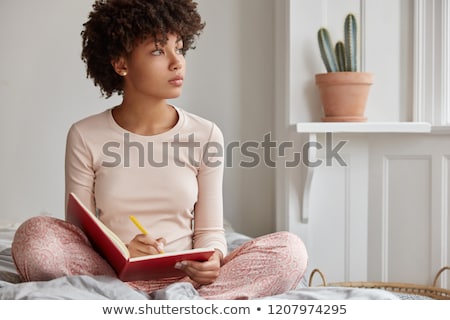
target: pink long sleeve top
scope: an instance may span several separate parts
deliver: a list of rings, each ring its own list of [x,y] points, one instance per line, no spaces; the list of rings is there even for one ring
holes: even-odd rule
[[[152,136],[137,135],[122,128],[115,122],[110,109],[77,122],[70,128],[67,138],[65,171],[66,175],[66,201],[69,193],[74,192],[87,207],[98,214],[99,218],[127,244],[139,232],[129,219],[129,215],[134,215],[154,238],[164,237],[167,241],[165,248],[167,252],[203,247],[212,247],[221,251],[225,257],[227,250],[223,226],[223,210],[222,187],[224,160],[224,149],[223,136],[219,128],[213,123],[176,107],[179,117],[177,124],[170,130],[164,133]]]

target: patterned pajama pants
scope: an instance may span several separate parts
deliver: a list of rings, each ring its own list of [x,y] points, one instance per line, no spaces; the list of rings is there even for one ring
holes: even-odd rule
[[[295,288],[300,281],[306,269],[307,263],[307,253],[303,242],[296,236],[287,232],[279,232],[257,238],[249,241],[237,248],[226,256],[218,278],[211,285],[195,286],[200,296],[206,299],[251,299],[279,294]],[[116,277],[115,273],[106,261],[94,250],[83,232],[73,225],[61,220],[49,217],[36,217],[28,220],[19,227],[15,235],[12,246],[12,253],[17,270],[25,281],[44,281],[71,275],[106,275]],[[189,281],[187,277],[145,281],[127,282],[130,286],[147,293],[163,288],[174,282]]]

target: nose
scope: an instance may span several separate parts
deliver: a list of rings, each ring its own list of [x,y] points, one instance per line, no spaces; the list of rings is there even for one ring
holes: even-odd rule
[[[181,55],[177,53],[172,53],[171,55],[171,59],[169,68],[173,71],[182,69],[183,68],[184,60],[184,56]]]

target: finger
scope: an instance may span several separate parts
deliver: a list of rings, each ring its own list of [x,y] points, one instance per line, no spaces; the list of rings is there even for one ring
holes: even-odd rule
[[[208,262],[187,261],[186,261],[180,261],[182,262],[178,262],[175,266],[176,268],[184,271],[199,272],[203,272],[212,269],[211,267],[208,267]]]
[[[138,243],[136,244],[135,244],[129,249],[133,250],[134,255],[140,255],[138,256],[148,255],[152,255],[159,254],[159,250],[156,248],[150,245],[147,245],[142,243]]]
[[[159,252],[159,253],[163,253],[165,252],[164,249],[166,242],[167,241],[163,238],[159,238],[155,241],[157,241],[157,248]]]
[[[140,234],[142,235],[138,235],[134,238],[138,241],[146,245],[152,246],[153,247],[159,252],[163,251],[164,250],[164,246],[162,242],[161,242],[158,240],[163,238],[155,239],[148,235],[146,235]]]
[[[200,270],[195,267],[199,266],[190,265],[188,261],[184,261],[176,264],[175,267],[181,270],[193,280],[198,283],[204,285],[213,283],[218,277],[221,269],[208,269]],[[204,268],[199,268],[202,269]]]
[[[201,262],[191,261],[181,261],[176,264],[174,268],[184,271],[188,275],[192,277],[197,277],[201,276],[210,277],[217,277],[220,269],[215,263]]]
[[[138,235],[130,242],[129,247],[130,252],[133,256],[140,255],[138,256],[147,255],[152,255],[160,253],[160,249],[158,248],[159,244],[156,240],[152,238],[145,235]]]
[[[165,246],[167,244],[167,240],[165,238],[161,237],[157,239],[156,240],[161,243]]]

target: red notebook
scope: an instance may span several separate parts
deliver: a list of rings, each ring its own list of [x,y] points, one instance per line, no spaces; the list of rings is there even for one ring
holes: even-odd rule
[[[181,271],[173,267],[178,262],[186,260],[205,261],[214,253],[214,249],[208,248],[201,248],[176,252],[170,252],[154,255],[130,258],[128,250],[125,244],[106,226],[91,212],[85,207],[73,193],[69,194],[67,213],[67,221],[76,225],[86,234],[94,248],[106,259],[116,272],[119,279],[123,281],[148,280],[160,278],[179,276],[186,275]]]

